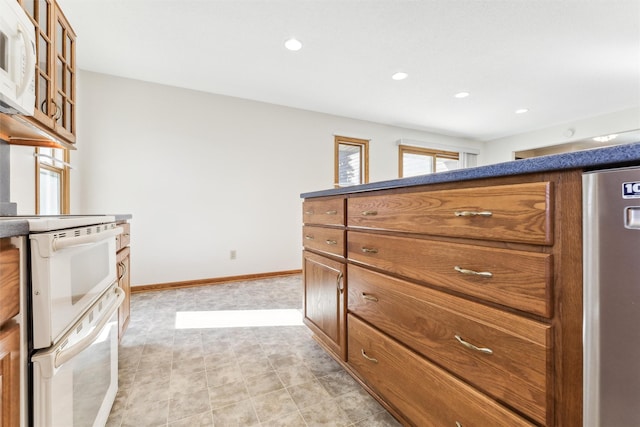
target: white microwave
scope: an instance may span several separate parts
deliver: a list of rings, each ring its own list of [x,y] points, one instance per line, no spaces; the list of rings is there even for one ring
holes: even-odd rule
[[[35,63],[36,59],[35,40],[35,27],[25,12],[15,0],[0,0],[0,113],[12,114],[33,115],[35,106]]]

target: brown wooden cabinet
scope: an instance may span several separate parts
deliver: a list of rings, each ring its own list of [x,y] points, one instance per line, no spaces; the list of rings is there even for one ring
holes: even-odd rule
[[[76,35],[61,9],[55,0],[18,0],[34,24],[36,35],[36,102],[34,116],[22,116],[17,119],[6,118],[5,128],[9,134],[9,143],[36,146],[72,147],[76,140]]]
[[[304,322],[314,333],[315,338],[341,360],[346,360],[346,298],[347,284],[345,258],[344,198],[311,200],[303,203],[303,215],[305,222],[303,229],[303,244],[305,249],[303,254],[304,296]]]
[[[21,393],[20,370],[20,325],[13,318],[20,313],[20,250],[12,244],[10,238],[2,238],[0,242],[0,403],[1,407],[0,418],[0,425],[4,427],[20,426],[20,401]]]
[[[346,194],[345,249],[349,284],[347,290],[347,362],[342,364],[406,425],[433,426],[459,425],[571,427],[582,424],[582,324],[581,171],[565,171],[350,193]],[[315,233],[314,225],[305,229],[303,235],[321,236],[315,241],[317,256],[336,256],[323,245],[323,239],[338,240],[326,234]],[[305,199],[306,205],[317,199]]]
[[[118,285],[125,293],[125,298],[118,311],[118,336],[120,340],[125,332],[129,322],[130,316],[130,297],[131,293],[130,278],[130,223],[126,222],[119,222],[118,226],[123,228],[123,233],[117,236],[116,241],[116,245],[117,255],[116,260],[117,264],[116,268],[118,280]]]

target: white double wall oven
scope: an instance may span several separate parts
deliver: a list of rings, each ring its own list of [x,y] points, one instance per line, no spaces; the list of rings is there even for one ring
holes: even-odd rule
[[[117,375],[118,341],[117,311],[124,298],[124,292],[117,285],[115,236],[123,231],[116,226],[114,216],[62,216],[29,218],[30,281],[27,310],[31,327],[29,350],[27,356],[32,388],[27,403],[30,416],[29,424],[38,427],[66,426],[81,427],[97,427],[105,424],[117,391]]]

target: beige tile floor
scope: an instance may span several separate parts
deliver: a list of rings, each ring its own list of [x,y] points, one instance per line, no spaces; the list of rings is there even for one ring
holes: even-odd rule
[[[107,424],[108,427],[143,426],[214,426],[219,427],[248,426],[339,426],[368,427],[400,425],[343,370],[312,338],[308,329],[300,325],[284,325],[264,326],[268,320],[259,319],[256,326],[217,325],[213,316],[222,313],[221,319],[247,320],[254,310],[266,310],[258,313],[272,313],[276,309],[289,309],[289,313],[298,313],[302,304],[301,276],[293,276],[206,286],[187,289],[150,292],[132,295],[130,325],[120,345],[119,370],[119,390]],[[188,324],[182,321],[185,315],[195,316],[195,322]]]

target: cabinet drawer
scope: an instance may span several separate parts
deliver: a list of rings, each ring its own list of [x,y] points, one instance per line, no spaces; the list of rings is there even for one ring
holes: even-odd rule
[[[547,370],[551,362],[547,357],[550,345],[551,326],[471,302],[408,282],[396,279],[355,266],[350,265],[348,269],[349,284],[347,304],[349,311],[421,354],[454,373],[495,398],[502,401],[544,424],[548,418],[546,397],[547,389]]]
[[[532,183],[438,191],[356,197],[348,199],[348,218],[347,223],[350,228],[365,228],[489,240],[547,245],[551,245],[553,241],[552,230],[552,186],[550,182]]]
[[[343,257],[345,256],[345,231],[340,229],[336,229],[312,226],[303,226],[303,242],[305,249],[310,249],[327,253]]]
[[[473,388],[442,370],[352,315],[348,315],[348,363],[367,384],[415,425],[422,427],[466,426],[516,427],[533,425]]]
[[[552,314],[551,294],[552,274],[552,255],[444,242],[348,231],[348,256],[349,260],[378,268],[394,274],[418,280],[528,312],[548,317]]]
[[[6,239],[0,239],[0,325],[6,321],[19,313],[20,307],[20,254],[19,249],[10,244],[10,239]]]
[[[303,201],[303,222],[306,224],[332,225],[341,226],[345,225],[345,198],[333,198],[331,199],[307,200]]]
[[[123,229],[122,233],[116,236],[116,252],[123,248],[130,245],[130,223],[120,223],[116,224]]]

